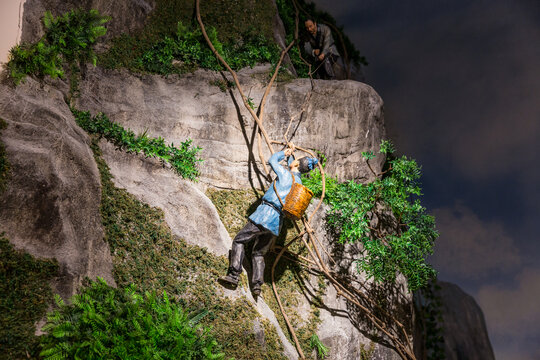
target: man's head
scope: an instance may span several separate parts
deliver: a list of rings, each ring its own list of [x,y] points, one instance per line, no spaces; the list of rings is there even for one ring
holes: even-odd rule
[[[319,161],[315,158],[309,157],[302,157],[302,158],[294,160],[295,161],[291,162],[290,167],[291,171],[297,171],[301,173],[306,173],[314,169],[318,162]]]
[[[305,27],[308,32],[314,36],[316,36],[317,30],[317,24],[313,19],[309,18],[305,21]]]

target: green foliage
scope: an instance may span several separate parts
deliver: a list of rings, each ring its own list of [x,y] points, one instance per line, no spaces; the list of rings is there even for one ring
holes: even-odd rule
[[[182,308],[171,302],[165,292],[161,298],[154,292],[145,292],[144,296],[137,293],[137,288],[133,284],[122,290],[108,286],[103,279],[99,278],[96,282],[91,282],[71,299],[71,305],[67,305],[56,295],[56,309],[47,315],[47,324],[42,328],[46,332],[41,341],[44,350],[39,354],[48,360],[59,359],[223,359],[224,355],[216,352],[217,342],[209,333],[209,329],[197,324],[201,316],[189,317]]]
[[[320,341],[319,337],[315,334],[314,333],[310,339],[310,346],[311,348],[316,350],[317,351],[317,355],[319,359],[324,359],[328,354],[328,348]]]
[[[388,162],[389,166],[384,176],[368,184],[363,184],[353,181],[338,184],[335,179],[327,178],[326,202],[331,206],[327,220],[329,224],[337,233],[341,242],[361,242],[363,249],[362,256],[357,260],[358,268],[377,281],[394,282],[398,272],[405,276],[411,291],[421,288],[435,275],[435,271],[426,263],[425,257],[432,252],[434,241],[438,235],[435,229],[434,218],[426,214],[418,198],[421,194],[419,183],[421,172],[415,161],[404,156],[400,158],[391,158]],[[321,175],[314,172],[303,183],[317,194],[321,193]],[[394,149],[390,143],[384,141],[381,145],[381,152],[389,152]],[[374,155],[370,151],[363,154],[368,162]]]
[[[11,77],[16,85],[25,79],[27,75],[33,75],[42,78],[47,74],[53,78],[63,77],[64,73],[62,66],[62,60],[60,55],[51,47],[47,45],[44,40],[40,40],[37,44],[23,44],[14,46],[10,51],[9,59],[7,66]]]
[[[160,137],[156,138],[150,138],[145,132],[137,136],[132,130],[124,128],[118,124],[113,122],[103,113],[99,113],[92,118],[90,112],[80,111],[72,108],[77,124],[91,134],[97,134],[112,142],[119,148],[129,152],[142,153],[147,157],[155,157],[170,164],[179,176],[195,181],[199,174],[197,167],[197,163],[202,161],[197,155],[201,148],[191,146],[193,140],[189,139],[181,143],[179,147],[175,147],[174,144],[166,145],[164,139]]]
[[[100,57],[100,64],[109,68],[125,67],[133,71],[163,74],[182,73],[199,68],[222,70],[221,66],[208,46],[194,17],[194,2],[186,0],[157,0],[155,9],[150,16],[145,27],[132,35],[123,35],[113,40],[111,49]],[[201,2],[201,15],[212,43],[233,69],[239,69],[247,66],[251,67],[259,62],[278,62],[279,50],[273,39],[272,23],[273,1],[227,0],[218,2]]]
[[[315,197],[320,197],[322,194],[322,175],[318,167],[307,174],[302,174],[302,184],[310,189],[313,193]],[[337,178],[325,174],[325,194],[334,193],[339,185]],[[316,151],[318,157],[320,161],[323,168],[325,168],[327,160],[325,154],[319,151]]]
[[[217,70],[223,69],[216,57],[208,46],[199,28],[191,29],[179,22],[176,37],[167,37],[153,46],[134,62],[139,70],[166,75],[172,73],[180,73],[188,69],[203,68]],[[209,38],[216,49],[233,69],[237,70],[247,66],[253,67],[258,62],[276,62],[279,58],[279,51],[276,45],[262,36],[257,36],[253,38],[247,38],[243,43],[225,46],[219,40],[215,28],[211,27],[207,29]],[[181,66],[172,65],[174,60],[181,62]]]
[[[25,44],[17,45],[10,50],[10,59],[7,65],[11,76],[17,85],[28,75],[32,75],[42,78],[47,74],[53,78],[64,76],[63,65],[67,63],[72,66],[79,66],[84,63],[91,62],[95,65],[97,59],[92,47],[98,39],[106,33],[106,29],[103,24],[109,21],[108,17],[101,16],[97,10],[84,11],[78,8],[55,18],[48,10],[42,19],[45,29],[45,34],[36,44]]]
[[[0,234],[0,350],[0,359],[10,359],[37,358],[39,351],[39,338],[35,336],[35,323],[42,318],[53,299],[52,291],[48,282],[58,274],[58,265],[56,261],[35,259],[30,254],[15,250],[3,234]]]
[[[0,193],[2,193],[6,188],[9,175],[10,171],[10,166],[4,144],[0,140]],[[6,128],[8,124],[4,120],[0,118],[0,135],[2,134],[2,130]]]
[[[166,291],[169,297],[191,313],[209,312],[200,321],[202,325],[212,327],[211,332],[227,357],[248,360],[284,360],[283,350],[275,329],[272,325],[262,322],[265,329],[265,346],[260,345],[253,331],[253,323],[258,315],[252,305],[244,298],[233,300],[222,295],[216,279],[227,271],[227,259],[215,256],[202,247],[191,245],[173,235],[165,222],[163,212],[139,201],[126,191],[115,187],[107,166],[101,157],[96,135],[92,137],[92,148],[101,175],[102,195],[100,211],[105,232],[105,240],[109,245],[113,258],[113,275],[118,286],[125,287],[134,282],[142,291]]]
[[[363,344],[360,345],[360,360],[371,360],[374,352],[375,352],[375,344],[374,342],[370,342],[369,348],[366,349],[366,346]]]

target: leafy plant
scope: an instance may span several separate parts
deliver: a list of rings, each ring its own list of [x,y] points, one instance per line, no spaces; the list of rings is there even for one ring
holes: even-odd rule
[[[222,67],[211,50],[207,45],[200,28],[193,29],[178,22],[176,37],[166,37],[161,41],[157,43],[135,60],[136,67],[141,70],[166,75],[172,73],[177,73],[197,68],[197,67],[221,71]],[[253,38],[249,38],[238,44],[230,44],[226,46],[220,42],[215,28],[211,27],[208,30],[208,35],[215,48],[225,59],[232,68],[236,70],[248,66],[252,67],[258,62],[276,62],[279,57],[279,51],[276,45],[270,42],[263,36],[257,36]],[[175,60],[180,65],[174,65]]]
[[[324,359],[328,354],[328,348],[322,343],[317,335],[318,334],[313,334],[310,339],[310,346],[311,348],[316,350],[317,351],[317,355],[319,359]]]
[[[137,292],[135,285],[131,285],[123,290],[110,287],[103,279],[99,278],[96,282],[91,282],[71,299],[71,305],[66,305],[59,296],[55,296],[57,309],[47,315],[47,324],[42,328],[46,333],[41,341],[43,349],[40,355],[47,359],[151,359],[223,359],[224,354],[216,352],[217,342],[209,333],[209,329],[197,324],[201,316],[190,317],[177,305],[170,302],[165,291],[161,297],[147,291],[143,296]]]
[[[194,0],[156,0],[154,9],[148,18],[143,28],[128,35],[124,34],[117,38],[111,40],[111,46],[107,52],[100,55],[99,64],[108,68],[125,67],[132,71],[164,74],[189,72],[198,68],[221,69],[202,36],[194,17]],[[259,62],[266,62],[265,57],[266,49],[277,52],[276,59],[279,55],[273,36],[273,19],[275,12],[275,6],[272,0],[224,0],[226,1],[201,2],[201,15],[207,25],[207,30],[216,48],[223,47],[223,52],[228,58],[228,62],[234,67],[244,67]],[[171,51],[176,52],[172,58],[176,61],[171,61]],[[162,46],[169,48],[161,51]],[[179,29],[178,22],[182,24]]]
[[[21,251],[15,250],[3,233],[0,233],[0,353],[0,359],[21,359],[30,357],[35,358],[39,352],[39,339],[35,334],[36,329],[35,324],[46,314],[47,308],[53,301],[53,294],[48,282],[58,275],[58,263],[54,260],[46,260],[36,259],[29,254]]]
[[[28,75],[33,75],[42,78],[47,74],[53,78],[64,77],[63,65],[67,64],[78,69],[81,64],[91,62],[96,65],[96,56],[93,50],[93,46],[99,37],[106,33],[106,28],[102,25],[108,21],[109,17],[101,16],[97,10],[84,11],[78,8],[55,18],[48,10],[43,17],[43,24],[45,28],[45,35],[36,43],[32,44],[24,43],[13,47],[10,51],[10,58],[7,64],[10,74],[16,84],[20,83]]]
[[[399,158],[392,157],[393,147],[390,142],[382,142],[380,152],[389,156],[387,169],[374,182],[363,184],[353,181],[338,183],[336,179],[327,176],[326,182],[327,188],[325,200],[330,206],[327,222],[337,233],[341,242],[359,242],[362,246],[362,255],[357,261],[358,269],[377,281],[394,282],[398,273],[402,273],[407,279],[409,290],[414,291],[425,285],[435,275],[435,271],[425,262],[425,256],[431,253],[437,234],[433,217],[426,214],[418,198],[421,194],[419,183],[421,172],[415,161],[403,156]],[[322,187],[320,173],[314,172],[303,183],[320,196]],[[374,153],[366,152],[364,156],[367,162],[374,157]]]
[[[145,133],[137,136],[131,129],[125,129],[118,124],[113,122],[103,113],[99,113],[92,118],[90,112],[81,111],[71,108],[72,112],[78,125],[91,134],[96,134],[110,141],[119,148],[129,152],[142,153],[148,157],[155,157],[170,164],[179,176],[195,181],[199,174],[197,163],[202,161],[197,155],[201,148],[191,146],[193,140],[189,139],[181,143],[179,147],[175,147],[174,144],[166,145],[164,139],[160,137],[156,138],[151,138]]]

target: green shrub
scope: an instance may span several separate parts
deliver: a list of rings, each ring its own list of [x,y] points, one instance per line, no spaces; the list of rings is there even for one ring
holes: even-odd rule
[[[91,134],[96,134],[110,141],[119,148],[129,152],[142,153],[147,157],[155,157],[160,159],[161,161],[169,163],[179,176],[195,181],[199,174],[197,167],[197,163],[202,161],[197,155],[201,148],[197,147],[191,147],[192,140],[189,139],[181,143],[179,147],[175,147],[174,144],[166,145],[164,139],[160,137],[156,138],[151,138],[147,136],[146,132],[138,136],[130,129],[125,129],[118,124],[113,122],[103,113],[99,113],[93,118],[89,112],[81,111],[71,108],[78,125]]]
[[[328,223],[337,233],[341,242],[361,242],[363,249],[362,255],[357,261],[359,269],[375,280],[394,282],[398,272],[405,276],[410,290],[414,291],[425,285],[435,275],[435,271],[426,263],[425,258],[432,250],[437,234],[433,217],[426,214],[418,198],[421,194],[419,183],[421,172],[415,161],[402,156],[401,158],[389,158],[388,168],[382,177],[368,184],[363,184],[353,181],[339,183],[331,177],[327,177],[327,188],[325,200],[331,207],[327,218]],[[320,195],[321,191],[321,176],[316,172],[309,178],[305,178],[304,184]],[[380,152],[389,155],[394,151],[389,142],[382,141]],[[374,153],[363,153],[367,161],[374,157]]]
[[[39,352],[39,339],[35,334],[35,325],[46,313],[48,307],[52,302],[54,296],[48,282],[58,274],[58,263],[54,260],[42,260],[36,259],[29,254],[15,250],[2,233],[0,235],[0,359],[17,359],[36,358]]]
[[[64,76],[63,64],[79,67],[82,63],[91,62],[95,65],[97,59],[92,47],[100,36],[106,34],[106,28],[102,25],[110,19],[100,15],[97,10],[84,11],[78,8],[55,18],[49,11],[45,12],[43,22],[45,29],[45,34],[36,44],[25,44],[17,45],[10,50],[10,59],[7,64],[11,76],[17,85],[28,75],[33,75],[42,78],[47,74],[53,78]]]
[[[97,282],[91,282],[72,298],[72,305],[67,305],[56,295],[57,309],[48,314],[48,320],[43,329],[46,333],[41,341],[44,350],[39,354],[46,359],[198,359],[223,359],[223,353],[216,353],[217,343],[209,333],[209,329],[197,324],[202,316],[190,317],[175,304],[170,302],[165,292],[161,298],[154,293],[147,292],[143,295],[138,294],[134,285],[128,286],[124,291],[108,286],[103,279],[98,278]]]
[[[204,68],[214,70],[222,70],[221,65],[207,44],[199,28],[191,29],[179,22],[176,37],[167,37],[153,46],[141,56],[135,60],[136,65],[140,70],[166,75],[166,74],[182,72],[187,69]],[[207,31],[209,37],[216,49],[233,69],[237,70],[248,66],[252,67],[258,62],[276,62],[279,58],[279,50],[277,46],[261,35],[246,39],[240,44],[224,46],[219,40],[215,28],[210,27]],[[182,65],[177,67],[173,66],[173,60],[181,61]]]
[[[100,55],[99,63],[106,68],[125,67],[132,71],[156,73],[165,75],[173,73],[182,73],[201,68],[216,70],[221,70],[222,68],[208,46],[194,17],[194,2],[189,0],[157,0],[156,5],[149,17],[144,28],[131,34],[124,34],[112,40],[110,49],[105,53]],[[273,17],[275,8],[271,0],[226,0],[217,2],[201,2],[201,14],[209,36],[217,49],[222,54],[233,69],[238,69],[261,62],[278,62],[279,50],[273,39]]]

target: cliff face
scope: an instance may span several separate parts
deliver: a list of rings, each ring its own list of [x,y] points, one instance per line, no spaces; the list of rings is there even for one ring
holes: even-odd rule
[[[86,80],[81,87],[81,97],[78,102],[78,108],[95,112],[102,111],[112,119],[140,134],[146,130],[150,136],[163,136],[167,141],[178,143],[190,137],[203,151],[202,182],[220,188],[238,189],[253,186],[260,188],[267,186],[262,180],[258,146],[253,128],[253,120],[243,106],[235,90],[225,92],[211,83],[221,79],[218,74],[202,70],[181,77],[137,76],[124,71],[111,71],[89,67]],[[367,85],[352,81],[315,81],[315,88],[304,115],[298,118],[305,98],[311,88],[309,80],[301,79],[276,86],[270,93],[263,121],[271,139],[282,141],[291,117],[295,117],[290,126],[289,139],[301,147],[322,151],[328,158],[327,171],[342,179],[372,180],[373,176],[360,155],[362,151],[377,151],[380,141],[384,136],[382,101],[373,89]],[[264,65],[239,72],[241,84],[257,105],[264,92],[269,68]],[[262,143],[264,158],[270,157],[266,145]],[[383,159],[379,157],[375,171],[379,169]]]
[[[2,134],[1,140],[5,145],[11,169],[6,191],[0,195],[0,233],[4,231],[16,248],[21,248],[38,257],[58,259],[61,273],[55,284],[55,290],[66,297],[74,293],[84,277],[101,276],[113,284],[111,257],[109,249],[103,238],[99,206],[101,194],[99,175],[89,145],[89,137],[75,123],[61,91],[48,85],[40,84],[31,78],[26,83],[14,89],[0,84],[0,116],[8,125]]]
[[[238,192],[252,193],[268,187],[260,160],[255,127],[251,118],[240,102],[236,89],[221,90],[217,84],[223,80],[223,74],[201,70],[180,76],[164,76],[133,74],[126,71],[88,67],[80,84],[80,96],[76,101],[77,109],[103,113],[126,128],[177,144],[189,138],[202,149],[201,177],[198,183],[183,180],[157,161],[120,151],[103,139],[98,143],[116,187],[125,189],[140,201],[163,211],[165,221],[172,234],[217,256],[224,256],[230,248],[233,224],[245,223],[247,207],[256,203],[255,197],[242,198],[241,210],[235,210],[232,203],[225,202],[221,205],[207,194],[218,192],[222,198],[238,199]],[[38,257],[55,258],[60,262],[61,274],[54,284],[54,290],[66,298],[75,293],[83,278],[100,276],[114,284],[114,257],[104,237],[100,207],[102,184],[87,134],[77,126],[65,99],[69,91],[66,82],[47,80],[43,83],[30,79],[16,88],[0,84],[0,116],[8,125],[0,140],[5,144],[12,171],[6,192],[0,194],[0,228],[15,246]],[[263,122],[271,138],[280,141],[290,124],[288,139],[301,147],[321,151],[328,159],[326,171],[342,180],[355,179],[366,183],[374,177],[361,156],[362,151],[377,151],[379,143],[385,137],[382,100],[370,86],[354,81],[314,81],[314,89],[306,78],[276,84],[270,93]],[[371,329],[329,285],[323,295],[319,278],[310,274],[300,280],[297,288],[286,288],[297,326],[309,327],[330,349],[328,359],[398,359],[398,355],[389,347],[379,344]],[[108,32],[110,36],[140,28],[154,5],[152,1],[128,0],[113,3],[97,0],[79,1],[28,0],[25,5],[23,41],[34,41],[42,35],[39,22],[44,10],[52,9],[58,14],[78,6],[97,9],[114,17]],[[265,332],[259,328],[261,321],[268,321],[275,327],[285,358],[296,359],[297,355],[274,303],[270,288],[266,288],[262,298],[255,301],[246,287],[235,291],[221,290],[215,296],[245,300],[259,315],[252,327],[264,344]],[[332,235],[326,231],[323,210],[314,221],[314,228],[326,248],[341,254],[341,260],[334,270],[354,276],[362,283],[366,280],[356,272],[351,254],[361,251],[353,246],[334,248]],[[239,71],[240,83],[257,106],[263,94],[269,71],[268,65]],[[379,172],[385,159],[378,157],[372,161],[373,171]],[[262,142],[263,157],[267,159],[270,154]],[[309,102],[304,102],[309,92],[313,92]],[[287,272],[283,270],[281,280],[285,281]],[[299,117],[302,106],[307,111]]]
[[[467,359],[490,360],[495,359],[493,351],[488,335],[484,317],[482,310],[473,298],[462,290],[455,284],[444,282],[439,282],[441,289],[439,293],[443,306],[443,334],[444,338],[446,359],[451,360],[463,360]]]
[[[238,189],[265,188],[268,184],[256,173],[262,170],[257,155],[253,154],[253,126],[244,110],[236,107],[233,96],[208,83],[218,75],[204,70],[182,77],[136,76],[123,71],[109,71],[91,68],[81,86],[81,96],[77,105],[80,109],[103,112],[126,127],[177,143],[190,136],[196,145],[203,147],[200,183],[186,182],[156,161],[120,151],[102,139],[100,146],[116,186],[126,189],[143,202],[161,209],[173,234],[195,245],[207,248],[215,255],[225,255],[232,241],[205,190],[213,188]],[[1,85],[0,116],[9,125],[1,135],[13,170],[6,192],[0,195],[0,228],[15,246],[38,257],[55,258],[60,262],[62,275],[56,281],[54,290],[66,298],[74,293],[84,277],[101,276],[113,284],[113,262],[104,235],[99,209],[101,196],[99,175],[89,145],[90,139],[77,125],[64,99],[69,89],[63,81],[40,83],[30,78],[18,88]],[[292,125],[291,140],[304,147],[323,149],[330,160],[329,167],[343,178],[368,179],[368,170],[363,162],[358,161],[361,151],[375,150],[384,132],[381,100],[371,88],[361,83],[316,81],[314,94],[304,117]],[[369,330],[346,316],[348,305],[330,290],[324,297],[324,308],[320,310],[319,337],[331,350],[330,359],[354,359],[367,350],[388,360],[398,355],[381,345],[370,346]],[[302,105],[310,84],[304,80],[297,80],[275,87],[270,94],[265,123],[271,136],[279,140],[290,114],[295,114]],[[273,298],[271,292],[255,302],[248,289],[224,295],[246,298],[262,317],[275,325],[287,358],[297,358],[296,352],[285,335],[288,331],[276,320],[282,316],[264,302]],[[265,67],[240,72],[241,84],[252,89],[251,97],[261,96]],[[310,318],[313,294],[295,290],[290,293],[298,298],[294,310],[300,320]],[[317,222],[317,231],[326,237],[322,216]],[[318,278],[306,280],[316,290]]]

